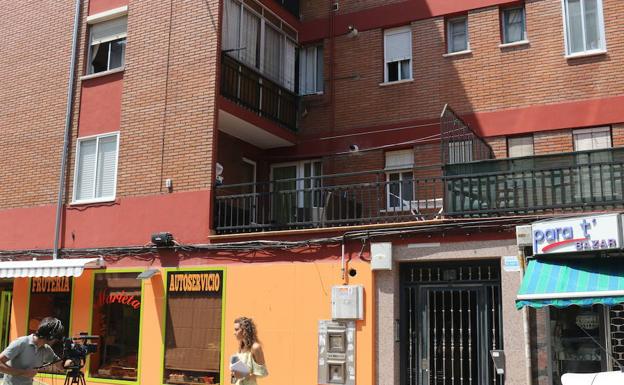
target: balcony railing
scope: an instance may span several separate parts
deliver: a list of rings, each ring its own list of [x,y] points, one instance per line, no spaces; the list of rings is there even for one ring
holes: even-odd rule
[[[253,111],[261,116],[268,118],[289,129],[295,131],[297,120],[297,95],[274,82],[248,66],[232,57],[224,52],[222,56],[221,69],[221,95],[248,109]]]
[[[252,184],[224,185],[217,188],[215,215],[215,229],[220,233],[246,232],[361,225],[418,221],[439,218],[532,214],[624,207],[624,148],[512,159],[492,160],[445,166],[443,176],[441,170],[415,170],[415,179],[388,182],[385,170],[283,180]]]

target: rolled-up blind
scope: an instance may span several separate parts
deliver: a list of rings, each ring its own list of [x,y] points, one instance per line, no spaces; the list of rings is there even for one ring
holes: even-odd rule
[[[410,59],[412,55],[411,36],[411,29],[407,28],[403,28],[396,30],[390,30],[385,32],[385,61],[388,62],[400,61],[401,60]]]
[[[91,45],[100,44],[106,42],[115,40],[126,37],[127,33],[127,18],[126,16],[114,19],[95,24],[91,27],[90,35],[91,37]]]

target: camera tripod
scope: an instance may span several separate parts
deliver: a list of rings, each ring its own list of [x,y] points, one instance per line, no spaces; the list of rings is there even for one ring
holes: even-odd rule
[[[85,382],[84,374],[80,369],[80,367],[74,367],[67,371],[65,378],[64,385],[86,385],[86,380]]]

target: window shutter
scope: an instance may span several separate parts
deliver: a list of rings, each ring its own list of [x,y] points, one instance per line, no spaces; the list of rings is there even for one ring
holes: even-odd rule
[[[96,198],[114,197],[115,191],[115,178],[117,154],[117,136],[111,136],[100,139],[98,151],[97,174]]]
[[[115,40],[126,37],[127,33],[127,17],[121,17],[119,18],[110,20],[95,24],[91,28],[91,45],[100,44],[106,42]]]
[[[78,201],[93,198],[95,174],[96,146],[96,139],[79,141],[79,150],[77,170],[75,185],[75,200]]]
[[[411,28],[403,28],[399,30],[386,31],[385,40],[385,59],[386,63],[412,58],[411,33]]]
[[[406,150],[387,152],[385,153],[386,158],[385,169],[390,170],[404,169],[413,168],[414,162],[414,153],[412,149],[408,149],[410,150]]]

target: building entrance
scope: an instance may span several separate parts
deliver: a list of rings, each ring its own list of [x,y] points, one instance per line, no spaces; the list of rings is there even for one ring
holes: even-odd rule
[[[502,349],[502,329],[499,260],[480,263],[460,264],[438,263],[434,265],[414,264],[402,266],[401,271],[401,359],[402,363],[401,384],[406,385],[504,385],[504,376],[496,374],[490,356],[490,350]]]

